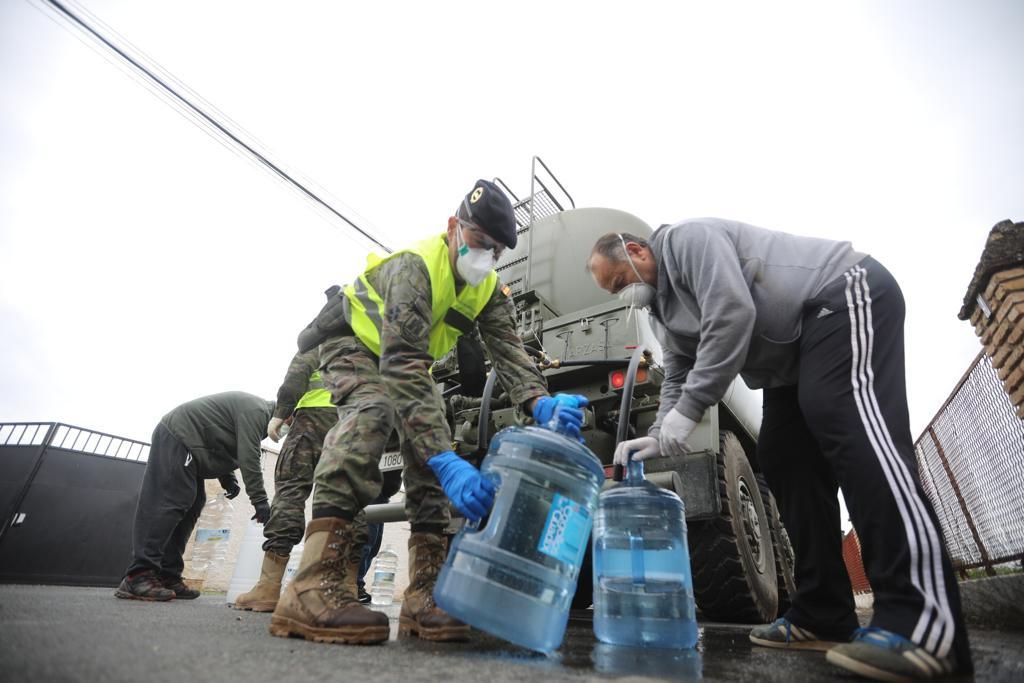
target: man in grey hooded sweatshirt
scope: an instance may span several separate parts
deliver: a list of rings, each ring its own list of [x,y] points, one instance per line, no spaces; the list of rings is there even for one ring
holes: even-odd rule
[[[756,456],[776,498],[795,551],[797,592],[786,615],[751,632],[751,641],[763,646],[825,650],[834,664],[878,680],[926,679],[966,674],[973,670],[957,584],[933,509],[920,486],[909,427],[905,382],[903,325],[906,307],[897,282],[880,263],[843,242],[796,236],[729,220],[702,218],[660,227],[648,241],[632,235],[611,233],[597,240],[587,264],[598,286],[649,312],[652,327],[663,348],[665,377],[657,419],[646,436],[620,443],[614,462],[684,453],[686,438],[708,408],[718,402],[738,373],[752,389],[763,388],[764,406]],[[842,556],[837,490],[840,486],[861,541],[866,568],[876,598],[871,628],[858,629],[851,587]]]

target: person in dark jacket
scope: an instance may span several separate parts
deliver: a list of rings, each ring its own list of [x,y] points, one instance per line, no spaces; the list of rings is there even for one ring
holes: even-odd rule
[[[244,392],[233,391],[202,397],[178,406],[162,418],[153,433],[150,452],[135,515],[132,539],[133,558],[115,594],[118,598],[157,601],[198,598],[198,592],[187,587],[182,580],[183,554],[189,538],[206,501],[204,479],[218,478],[231,499],[240,492],[233,471],[240,468],[248,497],[255,510],[254,519],[265,524],[270,514],[260,463],[261,452],[260,443],[265,437],[274,409],[274,403]]]
[[[909,426],[904,363],[904,300],[897,282],[882,264],[845,242],[796,236],[723,219],[703,218],[660,227],[648,241],[633,235],[610,233],[597,241],[587,264],[598,286],[637,307],[649,309],[651,326],[663,348],[665,376],[657,418],[647,434],[618,444],[614,462],[685,453],[686,439],[709,407],[719,402],[738,373],[752,389],[763,389],[763,418],[756,457],[776,498],[796,555],[796,591],[789,611],[773,623],[753,629],[749,639],[765,647],[825,650],[830,663],[878,680],[930,679],[971,673],[972,665],[957,583],[935,514],[920,485]],[[875,599],[871,627],[859,629],[850,581],[843,562],[837,492],[840,486],[859,537]]]

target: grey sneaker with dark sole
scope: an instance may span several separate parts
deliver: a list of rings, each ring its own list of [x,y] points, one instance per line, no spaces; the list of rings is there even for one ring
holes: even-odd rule
[[[827,652],[826,658],[830,663],[870,679],[898,683],[926,680],[941,681],[973,681],[973,674],[957,672],[953,656],[938,657],[904,637],[877,627],[858,629],[852,642],[838,645]]]
[[[784,617],[780,617],[773,623],[755,627],[749,634],[750,641],[760,646],[776,648],[818,651],[825,651],[846,641],[827,640],[820,638],[812,632],[797,626]]]
[[[190,600],[198,598],[201,593],[185,584],[181,577],[173,576],[161,575],[160,579],[164,587],[172,591],[175,595],[175,599]]]
[[[146,601],[169,601],[175,599],[175,592],[164,587],[162,582],[154,571],[144,571],[132,576],[125,576],[115,592],[116,598]]]

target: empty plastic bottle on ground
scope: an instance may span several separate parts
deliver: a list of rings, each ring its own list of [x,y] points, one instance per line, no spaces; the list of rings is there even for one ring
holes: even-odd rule
[[[290,583],[298,569],[301,563],[301,559],[304,547],[304,542],[300,542],[292,548],[289,558],[282,580],[282,589]]]
[[[465,623],[527,648],[543,652],[553,652],[562,642],[573,595],[591,529],[595,506],[604,475],[600,462],[584,445],[564,435],[537,427],[510,427],[499,432],[491,442],[489,452],[481,466],[482,474],[499,485],[493,509],[480,529],[470,524],[457,535],[437,581],[434,596],[439,607]]]
[[[373,581],[371,589],[371,603],[375,605],[389,605],[393,603],[395,584],[395,578],[398,562],[397,555],[390,545],[387,545],[379,551],[374,561],[374,568]]]
[[[594,582],[594,633],[600,641],[614,645],[671,648],[689,648],[696,644],[698,637],[683,503],[677,495],[645,481],[642,462],[629,462],[624,482],[601,493],[595,517],[593,540]]]
[[[263,526],[252,519],[248,524],[239,548],[233,573],[228,588],[226,598],[227,604],[233,604],[238,596],[247,591],[259,580],[264,553],[262,549],[262,544],[264,540]]]
[[[197,522],[192,557],[188,573],[189,577],[208,583],[211,575],[225,565],[227,556],[233,518],[233,505],[223,492],[208,500]]]

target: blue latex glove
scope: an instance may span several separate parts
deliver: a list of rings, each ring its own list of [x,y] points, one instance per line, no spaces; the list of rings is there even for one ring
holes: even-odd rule
[[[492,482],[484,478],[474,466],[451,451],[445,451],[430,458],[427,462],[437,477],[445,493],[460,512],[470,521],[477,521],[488,513],[494,502],[495,487]]]
[[[583,421],[583,412],[580,408],[589,404],[588,399],[582,395],[568,394],[557,394],[553,396],[546,396],[537,399],[533,407],[533,418],[539,426],[564,433],[574,438],[578,438]]]

